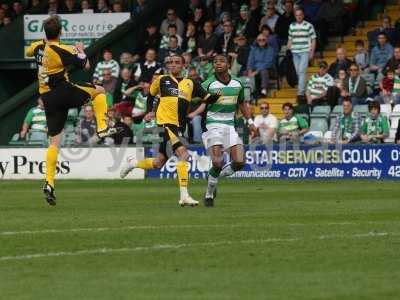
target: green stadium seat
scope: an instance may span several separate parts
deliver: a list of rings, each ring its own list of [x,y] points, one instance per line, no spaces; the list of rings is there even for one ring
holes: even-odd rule
[[[70,122],[75,123],[78,118],[78,109],[76,108],[72,108],[70,109],[69,109],[67,118],[67,122]]]
[[[336,105],[331,112],[331,114],[342,114],[343,112],[343,106],[341,105]]]
[[[37,145],[46,146],[48,143],[47,134],[46,132],[38,131],[31,131],[29,132],[28,133],[27,140],[27,144],[30,145]]]
[[[65,125],[64,129],[65,133],[71,133],[75,131],[75,127],[73,123],[71,123],[67,122]]]
[[[61,144],[63,146],[70,146],[75,144],[75,137],[76,137],[75,133],[71,132],[73,133],[68,133],[64,134]]]
[[[26,140],[24,139],[25,140],[20,140],[19,137],[19,133],[15,133],[12,138],[9,142],[8,144],[10,145],[21,146],[25,145],[26,144]]]
[[[312,118],[311,121],[310,127],[310,131],[321,131],[322,133],[326,133],[324,132],[328,131],[328,123],[326,118]]]
[[[315,106],[312,112],[312,114],[329,115],[331,111],[331,110],[330,106],[326,105],[327,106]]]

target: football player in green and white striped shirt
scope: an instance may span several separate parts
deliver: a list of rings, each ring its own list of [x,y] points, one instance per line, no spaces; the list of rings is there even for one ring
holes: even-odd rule
[[[24,120],[22,128],[20,133],[20,137],[21,139],[25,138],[29,130],[31,130],[43,132],[47,132],[47,125],[45,113],[44,108],[43,102],[40,97],[38,100],[38,104],[37,106],[30,109],[27,114]]]
[[[325,61],[321,61],[319,65],[319,71],[311,77],[308,83],[306,92],[307,102],[310,105],[317,105],[326,104],[327,98],[326,100],[327,91],[328,93],[328,88],[334,86],[334,80],[331,75],[328,74],[328,65]]]
[[[214,59],[213,63],[215,74],[207,79],[201,86],[211,94],[221,94],[220,98],[214,103],[207,105],[206,125],[207,131],[203,133],[203,142],[208,151],[212,161],[212,166],[209,171],[208,182],[208,186],[204,201],[205,206],[213,206],[216,193],[216,189],[219,178],[229,176],[244,167],[245,161],[243,143],[235,129],[234,124],[236,111],[238,106],[246,119],[251,131],[257,131],[251,118],[251,111],[247,99],[244,99],[244,89],[240,81],[228,73],[229,65],[228,58],[223,55],[217,55]],[[205,110],[207,104],[202,104],[198,109],[188,116],[191,118]],[[224,151],[230,154],[231,162],[224,165]]]

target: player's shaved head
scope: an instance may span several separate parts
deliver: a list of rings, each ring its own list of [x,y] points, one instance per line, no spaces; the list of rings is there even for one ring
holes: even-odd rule
[[[43,25],[47,40],[53,40],[58,39],[61,33],[62,26],[61,21],[61,20],[58,16],[54,15],[45,20]]]

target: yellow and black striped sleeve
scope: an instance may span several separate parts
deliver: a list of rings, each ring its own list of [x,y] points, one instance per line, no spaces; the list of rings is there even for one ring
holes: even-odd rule
[[[151,96],[155,96],[159,94],[160,90],[160,80],[162,77],[162,75],[161,75],[157,77],[152,83],[150,87],[150,92]]]
[[[200,82],[196,80],[192,80],[194,85],[193,86],[192,98],[198,98],[202,99],[203,102],[207,103],[207,104],[216,102],[219,99],[220,95],[213,95],[211,94],[203,88]]]
[[[36,49],[41,46],[44,46],[45,44],[46,43],[42,40],[34,42],[27,48],[25,53],[27,57],[34,57],[36,53]]]
[[[86,64],[87,60],[86,54],[82,56],[77,53],[77,51],[73,47],[66,45],[50,45],[50,48],[59,55],[60,58],[64,67],[70,66],[71,65],[75,66],[79,68],[84,68]]]

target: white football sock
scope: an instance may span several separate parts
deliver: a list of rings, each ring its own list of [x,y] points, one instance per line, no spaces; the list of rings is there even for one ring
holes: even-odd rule
[[[208,178],[208,185],[206,194],[206,198],[212,198],[214,197],[214,193],[216,189],[218,181],[218,178],[212,177],[214,176],[209,175]]]
[[[189,197],[188,191],[187,187],[180,187],[180,198],[183,199]]]
[[[231,163],[227,163],[222,169],[219,176],[220,178],[225,177],[227,177],[235,173],[235,172],[232,167],[232,164]]]

